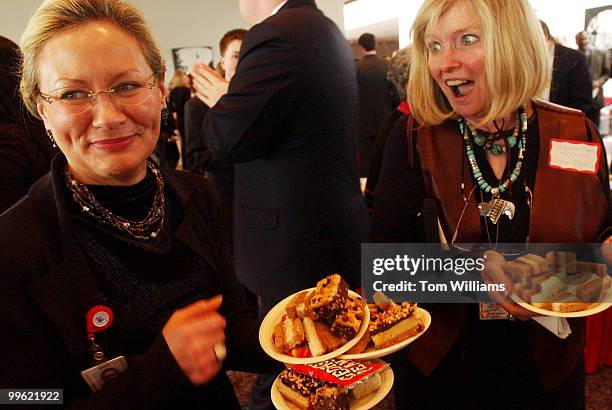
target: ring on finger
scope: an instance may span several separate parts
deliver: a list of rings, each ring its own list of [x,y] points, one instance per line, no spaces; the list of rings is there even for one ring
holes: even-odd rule
[[[213,344],[213,352],[217,360],[221,362],[222,361],[226,358],[227,352],[225,344],[221,342],[220,342]]]

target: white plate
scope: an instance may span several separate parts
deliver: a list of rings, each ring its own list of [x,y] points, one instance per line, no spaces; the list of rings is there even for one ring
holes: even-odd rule
[[[378,390],[366,396],[359,399],[349,399],[349,406],[350,410],[365,410],[370,409],[384,399],[390,391],[394,382],[394,375],[391,367],[388,367],[381,372],[381,385]],[[271,398],[275,407],[280,410],[295,410],[297,407],[286,401],[279,391],[278,388],[278,384],[281,383],[279,375],[276,379],[271,388]]]
[[[338,357],[344,359],[353,359],[362,360],[378,358],[386,356],[404,348],[413,342],[425,333],[428,329],[431,323],[431,316],[427,311],[417,306],[417,310],[424,320],[424,329],[417,334],[401,342],[385,348],[356,354],[344,354]]]
[[[301,291],[287,297],[270,310],[263,320],[259,330],[259,341],[264,351],[272,358],[286,364],[309,364],[331,359],[337,357],[351,348],[358,342],[366,331],[368,326],[370,317],[369,308],[365,305],[364,317],[361,324],[359,331],[355,337],[339,348],[324,355],[305,358],[299,358],[283,354],[277,351],[272,339],[272,335],[276,324],[280,321],[285,312],[285,306],[290,302],[293,297],[299,293],[316,289],[317,288],[309,288]],[[350,295],[361,298],[361,296],[354,292],[349,290]]]
[[[584,310],[573,312],[558,312],[536,307],[524,301],[514,292],[511,297],[514,301],[522,307],[528,310],[541,315],[546,316],[574,318],[590,316],[601,312],[612,306],[612,303],[605,302],[595,303],[591,304],[589,308]],[[601,300],[612,300],[612,288],[607,290]]]

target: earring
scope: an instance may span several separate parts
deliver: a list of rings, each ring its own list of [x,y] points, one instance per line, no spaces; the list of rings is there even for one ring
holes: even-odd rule
[[[52,144],[53,148],[56,148],[56,144],[51,130],[50,129],[46,129],[46,133],[50,140]]]
[[[169,115],[169,111],[166,106],[161,109],[161,117],[165,122],[168,119]]]

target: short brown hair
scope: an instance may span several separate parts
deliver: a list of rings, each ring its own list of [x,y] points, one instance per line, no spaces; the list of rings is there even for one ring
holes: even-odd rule
[[[141,13],[132,5],[122,0],[46,0],[36,11],[29,21],[21,40],[21,47],[22,53],[20,90],[27,109],[35,116],[39,117],[36,107],[40,94],[38,68],[38,57],[49,40],[61,33],[79,26],[96,21],[107,21],[124,30],[136,39],[140,45],[145,59],[150,67],[160,80],[165,70],[164,62],[159,47]]]
[[[232,41],[237,40],[242,41],[247,31],[248,30],[242,29],[234,29],[224,34],[219,43],[219,47],[221,56],[224,54],[227,48]]]

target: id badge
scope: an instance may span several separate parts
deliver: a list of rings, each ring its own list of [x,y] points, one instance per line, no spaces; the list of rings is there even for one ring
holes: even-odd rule
[[[100,391],[105,383],[107,381],[115,378],[127,368],[128,364],[125,356],[120,356],[85,370],[80,373],[90,387],[95,392]]]
[[[480,320],[507,320],[509,316],[508,312],[499,304],[493,303],[479,302],[479,316]]]

